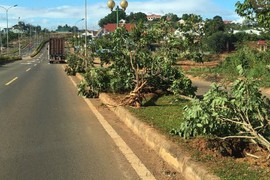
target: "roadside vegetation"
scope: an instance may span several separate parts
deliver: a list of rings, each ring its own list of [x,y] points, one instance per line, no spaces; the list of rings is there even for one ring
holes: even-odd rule
[[[262,52],[247,45],[244,45],[236,51],[229,55],[222,61],[220,61],[220,64],[215,67],[193,68],[189,69],[186,73],[195,76],[199,76],[208,80],[228,84],[232,82],[238,78],[238,72],[236,66],[241,65],[246,72],[246,76],[256,78],[259,83],[260,87],[270,87],[270,75],[269,77],[270,69],[270,61],[269,63],[270,55],[270,51],[264,51]]]
[[[0,56],[0,65],[6,64],[17,60],[21,60],[22,58],[18,56]]]
[[[242,3],[238,2],[236,11],[241,15],[248,18],[249,22],[257,21],[256,27],[266,29],[261,35],[250,35],[246,33],[232,33],[233,29],[242,29],[249,28],[249,24],[245,27],[234,24],[225,25],[221,16],[216,16],[212,19],[203,20],[199,15],[191,14],[184,14],[181,18],[185,23],[176,23],[179,18],[172,14],[168,14],[160,20],[149,23],[135,22],[136,24],[130,33],[123,27],[118,28],[112,33],[91,41],[90,48],[90,56],[85,59],[76,53],[70,54],[68,58],[68,65],[65,69],[68,75],[83,74],[85,80],[78,85],[78,94],[91,98],[96,98],[102,92],[109,93],[121,105],[125,106],[133,113],[143,121],[156,128],[173,141],[186,148],[194,160],[205,163],[209,170],[224,179],[269,179],[270,163],[270,101],[261,94],[259,87],[270,87],[269,73],[270,69],[269,64],[270,53],[269,49],[260,50],[251,43],[262,39],[270,41],[269,26],[269,5],[264,1],[256,1],[246,0]],[[190,79],[185,76],[186,72],[197,76],[202,75],[206,78],[213,78],[219,82],[225,82],[225,84],[213,84],[211,89],[201,98],[195,97],[196,87],[192,86]],[[187,72],[178,67],[179,61],[189,60],[203,64],[207,61],[212,61],[216,55],[220,56],[225,52],[227,57],[221,60],[216,67],[193,69]],[[109,15],[100,21],[101,26],[110,21]],[[174,33],[176,29],[179,33]]]

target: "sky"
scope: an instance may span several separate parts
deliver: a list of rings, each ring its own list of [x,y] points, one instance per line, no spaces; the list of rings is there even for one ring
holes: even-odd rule
[[[70,26],[75,26],[75,25],[81,29],[85,28],[85,22],[80,20],[85,17],[85,2],[87,2],[87,28],[93,30],[99,30],[98,21],[110,13],[110,10],[107,6],[107,0],[0,0],[0,28],[6,28],[7,24],[6,17],[6,9],[10,7],[13,8],[8,9],[8,22],[10,27],[18,23],[18,20],[25,22],[27,24],[29,23],[36,26],[39,25],[43,28],[51,30],[57,29],[58,25],[64,26],[66,24]],[[200,15],[204,18],[208,18],[210,19],[217,15],[221,16],[224,20],[241,21],[241,19],[235,12],[235,3],[239,0],[128,0],[128,6],[126,10],[127,15],[131,12],[135,13],[138,12],[142,12],[148,15],[153,14],[164,15],[168,13],[172,13],[180,17],[184,14],[188,14],[192,13]],[[121,0],[115,0],[116,5],[120,4]],[[17,7],[11,7],[15,5],[17,5]]]

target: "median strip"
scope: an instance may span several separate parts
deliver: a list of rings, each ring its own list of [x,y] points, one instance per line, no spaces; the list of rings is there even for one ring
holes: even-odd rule
[[[10,81],[9,82],[5,84],[7,86],[14,82],[14,81],[18,79],[18,77],[16,77]]]

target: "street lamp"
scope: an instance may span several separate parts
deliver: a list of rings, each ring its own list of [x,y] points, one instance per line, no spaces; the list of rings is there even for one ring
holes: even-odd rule
[[[74,27],[74,34],[76,31],[75,27],[76,28],[77,27],[77,23],[78,23],[84,20],[86,18],[82,18],[82,19],[76,21]]]
[[[77,23],[78,23],[84,20],[86,18],[82,18],[82,19],[76,21],[73,29],[74,33],[74,39],[77,39],[77,32],[76,27],[77,29]],[[75,45],[75,42],[74,43]],[[77,44],[78,46],[78,43]]]
[[[121,8],[125,11],[128,6],[128,2],[126,0],[122,0],[120,4]],[[107,6],[111,9],[112,12],[113,10],[113,9],[115,5],[115,4],[114,0],[110,0],[107,2]],[[120,9],[118,5],[117,5],[116,9],[116,13],[117,19],[116,18],[117,24],[117,28],[119,25],[119,11]]]
[[[6,11],[6,15],[7,25],[7,52],[8,50],[8,31],[9,33],[8,24],[8,10],[14,7],[18,6],[19,5],[14,5],[12,6],[11,6],[7,8],[6,8],[2,6],[0,6],[2,8]]]

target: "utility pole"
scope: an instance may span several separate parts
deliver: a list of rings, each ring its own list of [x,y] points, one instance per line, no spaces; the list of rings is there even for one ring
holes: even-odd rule
[[[85,0],[85,58],[87,58],[87,0]]]
[[[19,5],[14,5],[12,6],[11,6],[7,8],[6,8],[2,6],[0,6],[2,8],[6,11],[6,16],[7,30],[6,34],[7,32],[7,49],[6,49],[8,53],[9,36],[8,35],[9,31],[8,22],[8,10],[14,7],[18,6]]]
[[[21,34],[21,30],[20,32],[21,29],[19,25],[20,21],[20,16],[18,19],[18,36],[19,50],[19,56],[21,56],[21,40],[20,36]]]

